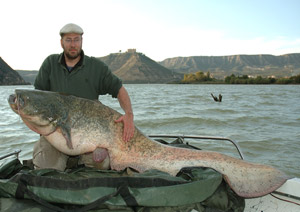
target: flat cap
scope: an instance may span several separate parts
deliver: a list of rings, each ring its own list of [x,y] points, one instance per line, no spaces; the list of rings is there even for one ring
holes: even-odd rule
[[[59,34],[62,36],[64,34],[73,33],[82,35],[83,33],[83,29],[79,26],[75,24],[71,23],[70,23],[68,24],[67,24],[61,29]]]

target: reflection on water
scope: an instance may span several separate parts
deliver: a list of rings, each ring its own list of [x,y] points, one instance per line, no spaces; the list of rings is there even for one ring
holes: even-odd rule
[[[174,134],[216,136],[229,138],[239,143],[247,160],[272,165],[291,175],[300,177],[300,153],[300,106],[299,102],[300,98],[299,85],[152,85],[147,84],[143,85],[125,85],[130,95],[135,116],[135,125],[146,134]],[[9,94],[13,93],[15,88],[32,88],[32,86],[0,86],[0,156],[16,149],[22,149],[21,158],[26,159],[31,157],[33,145],[39,136],[27,128],[22,121],[9,107],[7,101]],[[221,151],[227,154],[234,155],[236,150],[226,142],[213,142],[203,141],[196,144],[203,149]],[[121,112],[118,101],[108,96],[101,96],[100,101]],[[210,94],[217,95],[221,93],[223,97],[223,102],[214,102]],[[193,145],[196,141],[190,141]]]

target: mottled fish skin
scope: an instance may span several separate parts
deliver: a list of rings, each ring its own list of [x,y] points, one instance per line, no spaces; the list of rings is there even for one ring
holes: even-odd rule
[[[122,132],[123,128],[122,124],[113,122],[121,116],[121,114],[97,101],[88,100],[72,96],[68,96],[53,92],[33,90],[16,90],[15,98],[11,96],[9,100],[12,109],[21,116],[27,126],[31,129],[46,136],[47,140],[54,146],[62,152],[69,155],[77,155],[89,152],[93,152],[96,148],[103,148],[107,149],[110,159],[111,169],[120,170],[130,166],[140,172],[151,169],[156,169],[167,172],[174,175],[183,167],[195,167],[195,166],[212,168],[223,174],[224,179],[229,185],[239,196],[247,198],[257,197],[265,195],[279,188],[287,179],[286,175],[277,169],[269,166],[251,163],[216,152],[202,151],[190,149],[177,148],[161,144],[145,136],[137,127],[133,139],[129,142],[122,141]]]

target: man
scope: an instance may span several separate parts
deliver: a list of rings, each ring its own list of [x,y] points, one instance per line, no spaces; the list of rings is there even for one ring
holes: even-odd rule
[[[93,100],[98,100],[99,95],[109,94],[118,99],[119,103],[125,114],[118,119],[116,123],[122,122],[124,127],[123,132],[123,138],[124,142],[128,142],[134,135],[134,129],[133,114],[129,96],[120,79],[111,73],[107,66],[97,58],[86,56],[82,49],[83,31],[80,26],[71,23],[66,25],[60,30],[61,42],[61,46],[64,52],[60,54],[54,54],[47,57],[43,63],[36,78],[34,85],[35,89],[59,92]],[[65,170],[69,156],[62,153],[57,150],[42,136],[39,141],[35,144],[33,154],[33,163],[36,168],[51,168],[61,170]],[[109,158],[106,150],[98,148],[94,153],[81,155],[79,161],[87,166],[94,167],[101,169],[105,169],[109,168]]]

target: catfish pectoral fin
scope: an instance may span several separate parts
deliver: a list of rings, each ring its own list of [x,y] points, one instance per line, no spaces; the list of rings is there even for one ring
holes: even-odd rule
[[[60,127],[62,134],[66,140],[66,142],[67,146],[71,149],[73,149],[73,147],[70,133],[70,129],[68,127],[64,126],[60,126]]]

